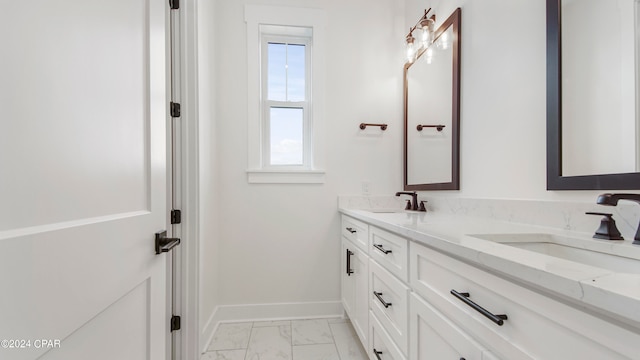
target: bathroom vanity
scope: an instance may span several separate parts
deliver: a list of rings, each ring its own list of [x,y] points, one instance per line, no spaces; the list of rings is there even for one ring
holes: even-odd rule
[[[531,226],[468,216],[388,210],[354,210],[342,209],[342,300],[345,309],[371,359],[509,359],[638,359],[640,339],[640,247],[627,241],[618,242],[595,240],[584,234]]]

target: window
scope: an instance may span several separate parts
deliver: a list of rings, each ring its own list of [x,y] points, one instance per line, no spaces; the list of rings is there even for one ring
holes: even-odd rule
[[[324,85],[322,75],[324,63],[322,55],[324,36],[323,32],[324,14],[321,10],[247,5],[245,9],[245,19],[247,23],[248,73],[249,158],[248,181],[252,183],[324,183],[322,140],[324,131],[322,115],[323,111]]]
[[[267,130],[263,132],[263,168],[270,168],[286,166],[292,168],[309,169],[311,160],[309,156],[311,147],[309,133],[311,129],[312,116],[310,112],[308,88],[311,84],[309,55],[310,51],[311,29],[307,28],[292,29],[307,36],[299,37],[271,35],[265,34],[270,30],[284,32],[285,28],[265,26],[260,28],[262,34],[261,55],[262,70],[261,74],[262,92],[263,128]]]

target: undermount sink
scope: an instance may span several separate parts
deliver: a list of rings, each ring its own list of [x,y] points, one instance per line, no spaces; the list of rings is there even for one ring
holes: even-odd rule
[[[492,241],[520,249],[592,266],[598,267],[616,272],[640,274],[640,248],[625,247],[616,251],[616,247],[620,247],[623,243],[619,241],[612,241],[570,238],[551,234],[487,234],[485,235],[473,235],[474,237]]]

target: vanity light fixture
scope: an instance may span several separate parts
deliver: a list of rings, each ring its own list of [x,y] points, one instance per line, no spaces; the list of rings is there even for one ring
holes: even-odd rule
[[[425,10],[425,14],[423,16],[419,21],[420,27],[422,32],[421,37],[421,47],[426,49],[433,41],[435,18],[435,14],[431,17],[427,17],[427,16],[429,10]]]
[[[413,27],[410,28],[405,40],[406,42],[406,54],[407,60],[410,64],[416,59],[418,55],[432,44],[434,36],[435,15],[428,15],[432,8],[429,8]],[[416,43],[413,34],[414,31],[418,31],[422,34],[419,35],[420,42]]]
[[[407,60],[410,64],[411,63],[415,60],[416,51],[414,43],[415,43],[415,39],[412,35],[412,30],[410,30],[406,37],[406,54]]]

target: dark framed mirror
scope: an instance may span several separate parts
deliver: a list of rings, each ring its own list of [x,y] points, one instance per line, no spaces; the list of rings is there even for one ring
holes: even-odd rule
[[[404,64],[404,190],[459,190],[459,157],[460,91],[461,8],[457,8],[442,24],[436,31],[433,43],[418,53],[415,61]]]
[[[604,0],[577,1],[573,0],[547,0],[547,190],[640,190],[639,154],[638,95],[638,2],[634,0],[615,2]],[[598,22],[591,27],[583,22],[592,15]]]

